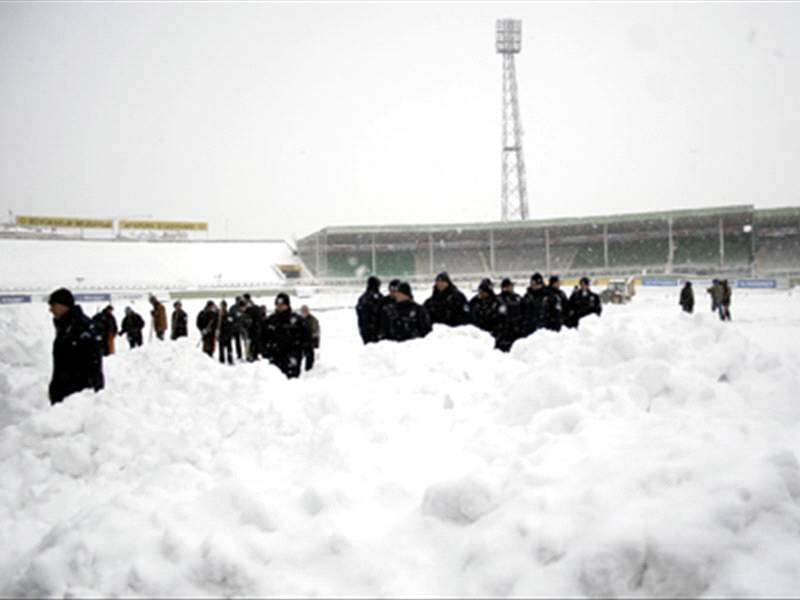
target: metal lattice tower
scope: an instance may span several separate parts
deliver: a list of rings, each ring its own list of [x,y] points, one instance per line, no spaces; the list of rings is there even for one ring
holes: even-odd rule
[[[521,20],[503,19],[496,22],[496,51],[502,55],[503,62],[502,149],[502,191],[501,196],[503,221],[518,219],[524,220],[528,219],[528,209],[525,167],[522,143],[522,128],[519,107],[518,90],[515,67],[514,55],[521,51]]]

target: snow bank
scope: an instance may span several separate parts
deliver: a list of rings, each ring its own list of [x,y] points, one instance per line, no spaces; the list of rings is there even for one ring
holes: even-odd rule
[[[509,356],[492,350],[491,338],[472,328],[436,328],[427,339],[361,347],[352,310],[319,313],[324,341],[317,369],[292,382],[264,362],[225,367],[198,352],[195,338],[122,352],[106,361],[108,388],[99,394],[82,393],[51,409],[43,399],[50,364],[36,355],[53,334],[49,320],[26,306],[0,312],[0,330],[9,338],[0,350],[2,408],[24,405],[0,432],[0,594],[16,596],[205,596],[209,595],[378,596],[793,596],[800,585],[800,410],[796,400],[800,370],[798,298],[785,293],[736,295],[733,323],[723,325],[706,309],[692,316],[680,314],[673,295],[644,293],[628,306],[609,306],[602,319],[590,318],[576,331],[538,333],[516,345]]]

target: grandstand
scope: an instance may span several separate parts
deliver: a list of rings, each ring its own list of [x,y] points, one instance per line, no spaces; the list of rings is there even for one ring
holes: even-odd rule
[[[787,276],[800,274],[800,207],[759,210],[750,205],[715,208],[544,220],[489,223],[327,227],[298,241],[298,252],[307,267],[319,281],[350,280],[372,274],[413,279],[425,279],[444,269],[461,278],[491,276],[525,277],[535,270],[570,277],[590,273],[594,275],[651,274],[745,276]]]

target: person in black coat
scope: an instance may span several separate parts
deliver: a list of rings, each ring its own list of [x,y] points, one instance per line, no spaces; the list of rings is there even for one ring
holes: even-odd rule
[[[497,296],[500,303],[498,324],[495,337],[495,348],[506,352],[510,351],[513,343],[523,335],[522,306],[522,297],[514,292],[514,284],[510,279],[504,278],[501,284],[501,293]]]
[[[500,303],[494,291],[492,283],[490,279],[484,279],[479,283],[478,292],[469,302],[471,319],[474,325],[481,329],[490,333],[494,336],[499,322],[499,313]]]
[[[102,350],[93,330],[91,321],[83,312],[79,305],[75,305],[72,293],[63,287],[52,293],[49,298],[50,311],[53,315],[56,334],[53,344],[53,372],[49,387],[49,398],[52,405],[61,402],[69,395],[84,389],[94,389],[96,392],[104,388],[104,377],[102,369]]]
[[[174,302],[173,306],[174,310],[171,316],[171,339],[175,340],[179,338],[188,336],[188,315],[182,308],[182,304],[179,300]]]
[[[145,326],[143,318],[130,307],[125,307],[125,316],[122,321],[119,335],[126,335],[131,349],[143,345],[143,339],[142,331]]]
[[[266,319],[264,326],[265,356],[289,378],[297,378],[300,374],[302,360],[312,346],[310,331],[306,323],[302,317],[291,310],[290,300],[287,294],[279,293],[275,300],[275,312]]]
[[[218,324],[219,312],[214,302],[209,300],[203,310],[197,315],[196,322],[196,327],[200,330],[202,342],[203,352],[213,357],[215,347]]]
[[[379,325],[380,319],[380,311],[383,305],[383,296],[380,291],[380,279],[374,276],[370,276],[367,280],[367,284],[366,291],[359,297],[356,308],[359,332],[364,344],[372,343],[379,341],[380,337]]]
[[[244,293],[243,298],[245,304],[244,311],[244,322],[243,324],[246,329],[247,341],[248,341],[246,355],[247,361],[254,361],[258,359],[262,349],[262,327],[265,319],[262,315],[261,309],[253,301],[249,293]]]
[[[395,302],[387,304],[381,314],[381,330],[385,340],[404,341],[417,338],[425,337],[432,329],[430,318],[426,309],[414,301],[410,285],[406,282],[400,282],[395,293]]]
[[[591,314],[596,314],[600,316],[602,312],[602,303],[599,295],[591,291],[590,286],[590,281],[588,277],[582,277],[579,282],[579,287],[571,295],[569,299],[569,314],[564,323],[567,327],[578,328],[580,319]]]
[[[219,361],[224,364],[227,361],[231,366],[233,363],[233,347],[232,342],[234,334],[235,324],[234,318],[228,310],[226,301],[222,300],[220,304],[220,309],[218,319]]]
[[[543,278],[539,272],[535,272],[531,277],[529,286],[522,300],[521,308],[522,316],[522,335],[527,336],[533,333],[537,330],[545,327],[544,308],[544,304],[545,290]]]
[[[452,282],[447,272],[442,272],[437,275],[431,296],[425,301],[423,305],[430,317],[431,323],[441,323],[451,326],[457,326],[470,323],[470,307],[466,297]]]
[[[688,313],[693,313],[694,301],[694,295],[692,285],[690,281],[686,281],[685,284],[680,293],[679,303],[683,310]]]
[[[564,323],[564,319],[569,317],[569,302],[567,296],[560,288],[560,278],[556,275],[552,275],[549,279],[549,284],[545,289],[543,300],[543,307],[544,327],[553,331],[560,331]]]

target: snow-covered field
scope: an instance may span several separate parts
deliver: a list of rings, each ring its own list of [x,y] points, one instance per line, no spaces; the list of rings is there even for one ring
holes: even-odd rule
[[[472,328],[436,328],[426,340],[361,346],[352,309],[319,311],[323,337],[318,367],[293,382],[265,363],[222,366],[197,350],[196,337],[179,343],[153,342],[134,352],[123,349],[105,362],[108,388],[99,394],[82,393],[51,409],[46,399],[52,329],[44,304],[0,309],[0,595],[55,596],[275,596],[797,596],[800,578],[800,295],[784,292],[734,292],[733,323],[719,323],[701,296],[695,316],[680,314],[676,291],[642,291],[629,306],[608,306],[602,319],[587,319],[578,331],[536,333],[505,355],[493,350],[489,336]],[[192,321],[200,302],[189,305]],[[312,309],[326,299],[309,298]]]

